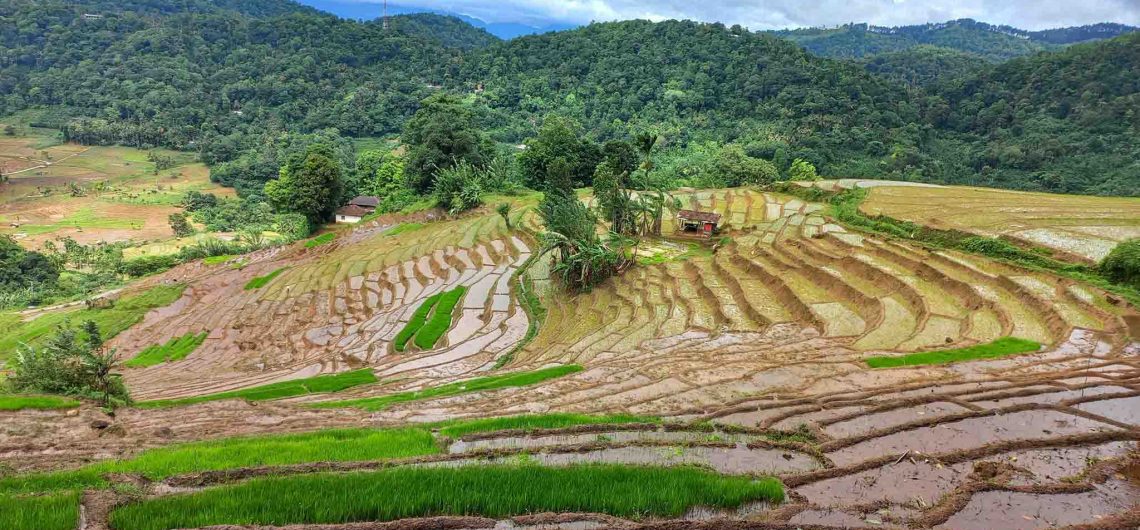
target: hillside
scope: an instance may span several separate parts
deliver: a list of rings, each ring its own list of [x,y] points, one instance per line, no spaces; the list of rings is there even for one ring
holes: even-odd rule
[[[968,53],[992,62],[998,62],[1075,43],[1113,38],[1134,31],[1138,28],[1116,24],[1106,24],[1039,31],[1027,31],[1007,26],[997,26],[967,19],[912,26],[884,27],[863,24],[851,24],[833,28],[809,28],[777,31],[772,33],[796,42],[817,55],[835,58],[862,58],[885,53],[901,52],[923,45],[937,46]]]

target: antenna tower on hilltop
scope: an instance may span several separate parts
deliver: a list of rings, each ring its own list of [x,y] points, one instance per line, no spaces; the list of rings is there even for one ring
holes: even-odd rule
[[[387,6],[387,0],[384,0],[383,5],[382,30],[389,30],[389,20]]]

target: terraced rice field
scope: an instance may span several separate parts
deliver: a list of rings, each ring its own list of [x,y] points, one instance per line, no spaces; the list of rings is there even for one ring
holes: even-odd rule
[[[0,436],[0,456],[18,471],[66,468],[184,441],[334,428],[420,425],[435,438],[437,451],[400,459],[286,463],[149,478],[139,485],[158,506],[191,506],[222,491],[256,491],[249,481],[270,475],[274,492],[318,482],[338,491],[384,483],[386,468],[441,469],[481,467],[562,469],[576,477],[582,466],[700,467],[718,477],[777,477],[787,490],[784,502],[758,497],[729,505],[685,504],[630,512],[585,502],[576,507],[487,485],[487,495],[507,495],[521,503],[489,514],[412,511],[390,528],[552,525],[556,528],[670,527],[677,519],[714,528],[722,517],[744,520],[758,528],[1045,528],[1087,524],[1089,528],[1135,528],[1140,522],[1140,345],[1124,325],[1135,309],[1087,285],[957,252],[937,252],[851,232],[825,218],[822,205],[746,190],[712,190],[680,198],[726,216],[730,238],[706,250],[638,266],[586,293],[570,296],[550,287],[549,261],[535,260],[537,242],[527,230],[510,230],[492,211],[397,231],[376,222],[342,233],[327,245],[267,250],[250,256],[243,270],[197,264],[182,266],[148,281],[177,280],[188,285],[180,301],[151,313],[112,343],[126,359],[146,347],[204,331],[205,341],[183,358],[124,372],[136,400],[186,398],[326,374],[370,369],[378,381],[333,392],[251,403],[227,400],[167,408],[120,410],[111,435],[88,426],[104,416],[98,410],[10,412]],[[1013,336],[1042,344],[1040,351],[948,364],[872,369],[866,359],[980,345]],[[392,342],[426,300],[444,292],[463,292],[435,346],[397,351]],[[548,414],[628,416],[630,422],[576,420],[553,429],[490,431],[472,428],[448,435],[449,421]],[[146,521],[144,506],[113,515],[120,493],[101,489],[84,494],[85,512],[96,520]],[[522,341],[533,322],[521,306],[516,272],[530,259],[527,284],[540,292],[546,315],[532,341]],[[539,370],[560,370],[559,376],[524,385],[479,386],[484,378]],[[342,522],[392,518],[357,506],[326,529],[349,530]],[[539,229],[537,218],[523,206],[514,225]],[[265,522],[231,512],[209,524]],[[258,289],[243,289],[251,279],[282,271]],[[501,497],[479,497],[470,505],[501,506]],[[519,506],[555,509],[564,513],[540,515]],[[505,419],[500,428],[541,424]],[[341,407],[342,403],[375,403],[383,407]],[[272,524],[318,522],[301,517]]]
[[[1081,259],[1098,261],[1108,254],[1120,241],[1140,237],[1140,199],[1073,196],[961,187],[911,187],[884,185],[873,187],[862,208],[868,214],[881,214],[938,228],[963,230],[989,236],[1008,236],[1058,250]]]
[[[0,190],[0,234],[8,234],[29,248],[39,248],[45,241],[66,236],[85,244],[100,241],[164,241],[174,239],[168,223],[168,215],[180,210],[176,206],[186,191],[195,190],[228,197],[233,191],[210,182],[208,168],[203,164],[191,163],[185,155],[168,151],[159,151],[181,163],[170,169],[154,173],[155,164],[147,159],[147,151],[120,147],[89,147],[72,144],[56,144],[43,138],[6,138],[0,139],[0,167],[10,180]],[[68,187],[72,183],[88,190],[84,196],[73,197]],[[48,147],[36,147],[45,142]]]

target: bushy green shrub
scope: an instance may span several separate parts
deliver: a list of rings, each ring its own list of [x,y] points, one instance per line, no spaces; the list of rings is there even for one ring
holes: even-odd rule
[[[1101,262],[1099,268],[1101,272],[1115,282],[1131,285],[1140,289],[1140,238],[1128,240],[1117,245]]]
[[[164,271],[174,267],[180,263],[178,255],[159,255],[157,256],[144,256],[136,258],[123,262],[120,269],[122,273],[134,277],[140,277]]]
[[[122,404],[130,401],[126,387],[118,376],[111,373],[117,364],[115,350],[105,351],[99,327],[92,321],[87,321],[82,325],[83,337],[67,321],[58,327],[54,335],[50,337],[38,348],[22,344],[17,349],[17,353],[10,362],[11,373],[6,382],[15,392],[67,395],[97,399],[108,405]]]

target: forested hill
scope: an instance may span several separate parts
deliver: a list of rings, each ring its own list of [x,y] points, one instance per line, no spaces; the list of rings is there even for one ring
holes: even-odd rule
[[[1105,24],[1031,32],[1007,26],[996,26],[968,19],[963,19],[941,23],[893,27],[879,27],[866,24],[851,24],[833,28],[810,28],[778,31],[773,33],[798,43],[817,55],[836,58],[861,58],[885,53],[902,52],[924,44],[970,53],[987,60],[997,62],[1046,50],[1052,50],[1067,44],[1111,38],[1136,31],[1138,28],[1118,24]]]
[[[267,124],[309,130],[335,126],[345,134],[365,136],[397,131],[421,100],[450,78],[463,48],[482,46],[498,39],[455,19],[426,14],[403,17],[387,32],[377,23],[346,21],[288,2],[249,2],[256,12],[275,12],[294,6],[286,15],[254,16],[224,8],[239,1],[190,2],[202,11],[162,13],[146,8],[159,0],[137,0],[141,11],[101,10],[102,2],[39,1],[0,5],[0,112],[2,116],[29,107],[48,109],[40,119],[43,125],[62,127],[69,124],[75,139],[88,142],[118,142],[186,148],[208,136],[264,130]],[[75,123],[77,117],[92,118]]]
[[[1140,196],[1140,75],[1140,32],[1103,42],[1073,46],[1062,53],[1044,54],[1014,60],[948,85],[938,93],[927,112],[937,128],[965,134],[976,154],[971,166],[982,174],[982,182],[1015,183],[1031,182],[1038,190]]]
[[[665,150],[696,154],[709,145],[731,143],[785,171],[799,157],[829,176],[890,178],[1088,193],[1140,194],[1137,142],[1137,34],[1012,60],[1002,65],[971,64],[960,55],[926,48],[867,63],[821,58],[782,38],[718,24],[633,21],[595,24],[575,30],[503,41],[455,19],[430,14],[398,17],[387,32],[378,23],[344,20],[284,1],[189,0],[190,11],[163,11],[158,0],[133,0],[102,11],[105,1],[24,0],[0,5],[0,117],[18,113],[38,124],[62,128],[73,141],[196,149],[210,165],[236,160],[265,146],[304,142],[286,135],[377,136],[399,132],[427,95],[453,91],[492,138],[515,144],[533,135],[546,116],[562,115],[578,122],[596,140],[626,139],[650,129],[661,134]],[[267,155],[262,162],[218,175],[241,173],[250,190],[275,173],[276,155]]]

